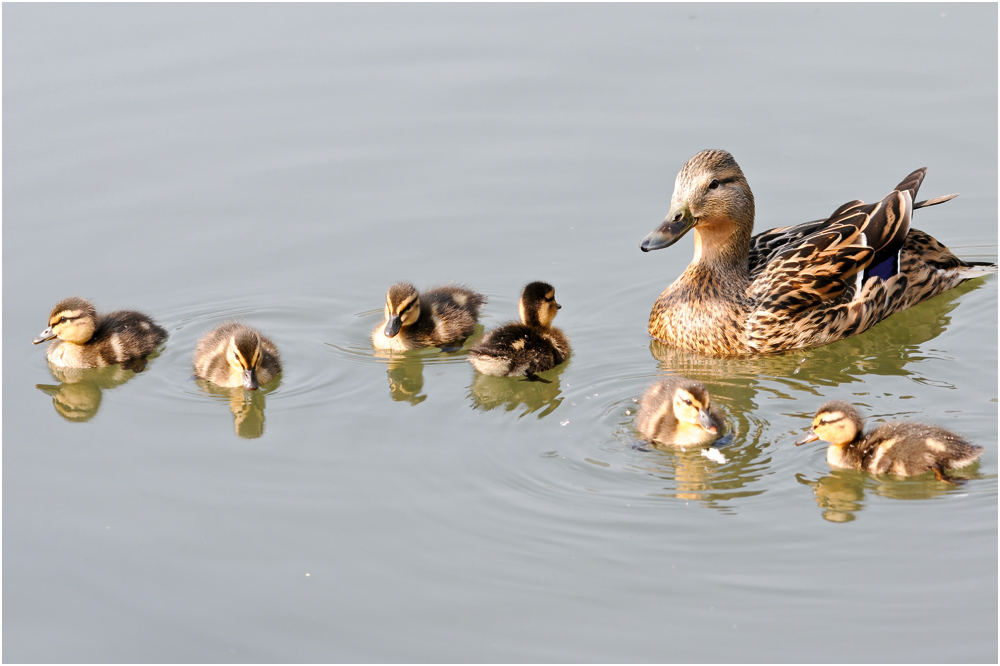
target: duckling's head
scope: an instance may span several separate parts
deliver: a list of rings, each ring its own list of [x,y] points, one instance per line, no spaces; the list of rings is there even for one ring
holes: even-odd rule
[[[59,302],[52,311],[48,320],[49,326],[32,341],[33,344],[39,344],[57,337],[62,340],[77,344],[85,344],[93,336],[96,326],[96,311],[93,305],[85,299],[77,297],[72,297]]]
[[[844,446],[854,441],[863,428],[864,423],[860,416],[853,406],[843,401],[829,401],[818,409],[812,423],[812,430],[797,440],[794,445],[798,446],[819,439],[830,443],[836,446]]]
[[[642,241],[640,247],[644,252],[669,247],[690,230],[697,229],[695,245],[695,263],[703,258],[710,259],[733,236],[745,236],[748,241],[752,232],[754,213],[754,198],[743,172],[731,154],[722,150],[705,150],[692,157],[677,174],[670,210],[662,224]]]
[[[391,286],[387,292],[385,313],[386,323],[383,334],[390,339],[399,333],[400,328],[414,324],[419,318],[421,313],[419,295],[416,289],[412,284],[404,283],[399,283]]]
[[[561,307],[554,299],[554,287],[544,282],[532,282],[525,286],[519,301],[519,312],[522,323],[528,326],[539,326],[545,328],[550,327],[554,318]]]
[[[240,327],[231,336],[226,353],[226,358],[233,371],[241,374],[244,388],[250,390],[257,390],[259,386],[257,371],[263,359],[263,351],[261,347],[260,338],[256,331],[248,327]]]
[[[714,419],[710,411],[711,404],[709,392],[699,381],[687,380],[680,383],[676,388],[672,399],[674,416],[678,421],[691,425],[699,426],[711,434],[717,434],[723,426]]]

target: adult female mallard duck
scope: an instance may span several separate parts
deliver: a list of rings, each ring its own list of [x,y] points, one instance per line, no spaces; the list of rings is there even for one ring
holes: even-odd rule
[[[480,309],[487,300],[485,296],[469,289],[457,286],[445,286],[429,290],[420,294],[412,284],[400,283],[391,286],[387,293],[384,320],[372,331],[372,341],[375,348],[400,351],[429,347],[443,347],[461,343],[475,331]]]
[[[571,352],[569,341],[562,331],[551,326],[553,320],[561,306],[555,300],[553,286],[543,282],[532,282],[525,286],[519,301],[519,311],[521,323],[513,322],[505,324],[487,333],[479,343],[469,351],[469,360],[476,370],[484,374],[504,377],[525,376],[534,381],[542,380],[535,373],[550,370],[564,361]]]
[[[728,152],[708,149],[689,159],[677,176],[670,210],[664,222],[641,242],[643,252],[668,247],[694,228],[695,251],[693,260],[681,276],[661,294],[652,309],[648,325],[650,336],[677,347],[718,356],[748,356],[822,345],[862,332],[886,317],[951,288],[966,279],[996,272],[996,264],[963,262],[930,235],[908,227],[914,209],[945,202],[957,194],[913,203],[927,169],[914,171],[880,202],[869,204],[851,200],[825,219],[770,230],[752,237],[755,199],[740,167]]]
[[[655,443],[684,447],[709,444],[725,434],[725,418],[721,410],[713,404],[705,386],[699,382],[681,377],[668,377],[649,387],[642,398],[637,419],[637,428],[645,439]]]
[[[223,387],[242,387],[249,390],[257,390],[261,384],[267,384],[277,376],[282,369],[279,352],[271,340],[249,326],[229,320],[204,336],[199,342],[194,353],[194,364],[195,376]]]
[[[120,311],[99,315],[88,300],[73,296],[60,302],[53,308],[48,321],[48,327],[31,342],[35,345],[58,337],[47,349],[47,359],[53,366],[65,368],[90,368],[103,367],[119,363],[132,366],[138,371],[144,366],[144,358],[168,337],[166,330],[154,323],[147,315],[134,311]]]
[[[894,474],[902,476],[913,476],[933,471],[938,480],[956,484],[963,482],[946,476],[945,470],[963,467],[972,463],[982,455],[984,449],[966,442],[962,437],[937,426],[915,423],[892,422],[883,424],[864,434],[864,422],[854,407],[844,401],[830,401],[821,406],[813,419],[811,431],[795,442],[796,446],[820,439],[830,443],[827,453],[827,460],[832,467],[863,470],[873,474]]]

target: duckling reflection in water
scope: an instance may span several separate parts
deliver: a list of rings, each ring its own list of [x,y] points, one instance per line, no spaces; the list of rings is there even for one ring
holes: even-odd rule
[[[232,415],[235,433],[240,437],[246,439],[260,438],[264,434],[266,401],[265,396],[280,385],[280,379],[269,386],[260,390],[248,393],[242,386],[230,388],[220,386],[203,379],[196,379],[196,383],[206,394],[220,398],[225,399],[229,406]]]
[[[562,365],[553,370],[548,380],[540,382],[511,381],[507,379],[474,372],[473,381],[469,388],[469,395],[474,409],[488,411],[500,408],[508,412],[512,412],[523,406],[523,411],[519,414],[518,418],[537,411],[539,420],[554,412],[564,400],[561,390],[560,377],[567,366]]]
[[[261,384],[266,384],[273,380],[282,370],[279,353],[272,341],[247,325],[229,320],[204,336],[199,342],[194,353],[194,368],[196,377],[207,380],[221,387],[242,387],[248,390],[257,390]]]
[[[118,311],[99,315],[92,304],[84,298],[72,297],[59,302],[53,309],[48,320],[48,327],[31,342],[37,344],[57,338],[47,349],[47,360],[52,366],[66,368],[95,368],[118,364],[124,364],[138,371],[143,370],[145,357],[154,351],[167,337],[167,332],[144,314],[134,311]]]
[[[116,364],[108,367],[90,369],[66,368],[50,365],[49,369],[53,376],[61,384],[57,385],[36,384],[37,388],[52,398],[53,406],[58,414],[68,421],[75,422],[85,422],[91,420],[99,410],[102,400],[104,390],[114,388],[128,382],[137,375],[135,371],[120,364]]]
[[[486,302],[486,297],[465,287],[447,286],[432,289],[420,294],[412,284],[400,283],[391,286],[387,292],[384,319],[372,332],[372,342],[375,348],[400,351],[429,347],[461,346],[462,342],[473,333],[477,324],[480,309]]]
[[[668,377],[649,387],[642,399],[637,419],[637,427],[643,437],[655,444],[682,447],[695,446],[708,444],[720,438],[726,432],[725,417],[721,410],[711,403],[711,398],[705,386],[699,382],[681,377]]]
[[[933,470],[937,480],[955,484],[964,483],[964,480],[946,476],[944,471],[970,465],[982,455],[983,448],[971,444],[958,435],[933,425],[897,422],[885,423],[867,433],[863,432],[864,422],[854,407],[845,402],[834,400],[821,405],[814,418],[811,431],[796,441],[796,446],[820,439],[830,443],[827,453],[827,460],[831,467],[862,470],[874,474],[893,474],[901,476],[917,476]]]
[[[398,402],[404,401],[414,405],[418,404],[427,399],[427,395],[422,393],[424,383],[423,372],[424,364],[422,359],[416,356],[397,357],[388,361],[387,373],[391,399]]]
[[[548,381],[537,377],[536,373],[550,370],[567,359],[572,351],[568,339],[558,328],[550,326],[561,306],[555,300],[553,286],[543,282],[531,282],[524,288],[519,303],[520,323],[513,322],[501,326],[487,333],[481,341],[469,351],[468,359],[477,371],[484,374],[502,377],[526,376],[529,380]]]

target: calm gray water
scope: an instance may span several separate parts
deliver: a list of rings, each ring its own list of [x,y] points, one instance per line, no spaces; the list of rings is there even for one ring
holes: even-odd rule
[[[882,323],[864,335],[810,351],[753,361],[715,360],[651,344],[645,328],[651,303],[691,259],[691,240],[645,256],[637,246],[665,215],[676,171],[696,151],[715,146],[734,152],[755,191],[759,229],[816,219],[850,199],[878,199],[915,167],[930,167],[921,195],[963,194],[955,202],[916,213],[914,223],[970,260],[997,261],[997,5],[15,5],[3,5],[3,656],[6,661],[824,661],[997,661],[997,279],[977,280]],[[461,353],[379,357],[368,341],[391,282],[466,282],[489,295],[484,326],[512,318],[521,285],[538,279],[554,283],[575,354],[547,385],[477,377]],[[964,487],[830,471],[821,445],[792,446],[818,405],[831,398],[851,399],[871,419],[921,419],[957,430],[987,450]],[[58,299],[86,295],[102,310],[138,307],[170,330],[170,338],[146,371],[54,377],[33,339]],[[634,401],[658,377],[671,372],[704,380],[737,431],[723,465],[695,454],[635,450]],[[230,316],[258,325],[276,341],[286,361],[281,384],[249,402],[191,381],[190,353],[203,332]]]

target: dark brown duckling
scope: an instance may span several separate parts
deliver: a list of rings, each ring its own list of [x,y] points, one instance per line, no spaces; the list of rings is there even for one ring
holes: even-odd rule
[[[204,336],[199,342],[194,353],[194,364],[195,376],[223,387],[242,387],[249,390],[255,390],[274,379],[282,370],[279,352],[271,340],[249,326],[229,320]]]
[[[513,322],[505,324],[487,333],[479,343],[469,351],[469,360],[476,370],[484,374],[504,377],[525,376],[532,380],[542,380],[535,373],[547,371],[562,363],[572,353],[568,339],[558,328],[550,326],[560,306],[555,300],[553,286],[543,282],[532,282],[524,288],[519,303],[521,323]]]
[[[372,341],[375,348],[399,351],[430,347],[458,346],[473,333],[477,324],[480,309],[486,302],[487,298],[479,293],[460,286],[444,286],[419,293],[412,284],[400,283],[391,286],[387,293],[384,320],[372,331]]]
[[[893,474],[903,476],[914,476],[933,471],[938,480],[955,484],[965,483],[961,480],[947,477],[944,470],[961,468],[970,464],[981,456],[984,449],[969,443],[958,435],[937,426],[915,423],[892,422],[880,425],[868,433],[863,433],[864,422],[854,407],[844,401],[830,401],[821,406],[814,417],[811,431],[795,442],[796,446],[819,439],[830,443],[827,453],[827,461],[833,467],[862,470],[874,474]]]
[[[48,321],[49,326],[31,342],[37,344],[57,338],[47,349],[47,360],[54,366],[66,368],[90,368],[103,367],[119,363],[136,366],[136,370],[141,370],[146,356],[168,337],[166,330],[154,323],[148,316],[136,311],[118,311],[100,315],[88,300],[76,296],[62,301],[53,308]]]
[[[641,400],[637,421],[637,428],[645,439],[655,443],[683,447],[709,444],[726,433],[725,416],[717,406],[711,403],[710,395],[704,385],[699,382],[681,377],[668,377],[649,387]]]

